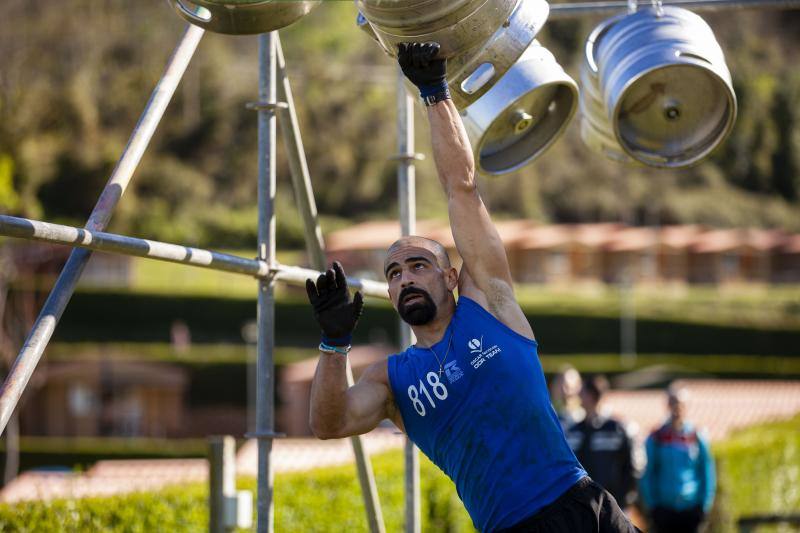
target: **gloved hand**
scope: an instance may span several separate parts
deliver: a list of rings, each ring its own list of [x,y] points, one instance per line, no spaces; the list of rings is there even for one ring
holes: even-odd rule
[[[351,303],[344,270],[339,262],[334,262],[331,269],[318,277],[316,284],[309,278],[306,282],[306,287],[309,299],[313,309],[314,316],[322,330],[322,342],[329,346],[341,347],[350,345],[353,331],[363,311],[363,295],[357,291]]]
[[[398,43],[398,61],[404,74],[420,91],[422,98],[447,92],[449,98],[449,91],[446,79],[446,60],[436,58],[440,50],[440,45],[434,42],[418,43]]]

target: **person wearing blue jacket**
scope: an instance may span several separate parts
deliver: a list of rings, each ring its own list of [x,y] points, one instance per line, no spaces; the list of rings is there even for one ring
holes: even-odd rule
[[[693,533],[699,530],[712,506],[716,488],[714,463],[707,441],[685,418],[686,402],[688,395],[686,389],[669,389],[668,396],[670,416],[666,423],[650,435],[646,442],[647,465],[640,483],[640,495],[647,510],[655,533]]]

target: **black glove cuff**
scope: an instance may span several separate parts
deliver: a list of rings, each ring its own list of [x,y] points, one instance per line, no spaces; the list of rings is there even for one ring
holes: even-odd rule
[[[423,101],[426,106],[432,106],[438,103],[452,98],[449,89],[450,88],[445,87],[444,91],[434,94],[422,97]]]
[[[347,335],[342,337],[328,337],[323,331],[321,340],[323,344],[330,346],[334,346],[338,347],[351,345],[352,338],[352,334]]]

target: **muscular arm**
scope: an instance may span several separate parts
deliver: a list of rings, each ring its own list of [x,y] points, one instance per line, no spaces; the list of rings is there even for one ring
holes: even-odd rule
[[[366,433],[375,428],[384,418],[391,418],[402,430],[402,425],[397,419],[388,383],[387,366],[385,361],[371,365],[353,387],[348,387],[346,376],[346,359],[342,355],[322,353],[312,382],[311,397],[310,426],[315,435],[322,439],[339,438]]]
[[[464,261],[465,268],[461,273],[467,278],[460,281],[461,294],[477,300],[502,322],[521,335],[533,339],[533,332],[515,298],[508,260],[502,241],[478,192],[475,180],[475,163],[471,147],[458,112],[450,99],[428,107],[434,158],[441,183],[447,196],[450,225],[457,249]]]

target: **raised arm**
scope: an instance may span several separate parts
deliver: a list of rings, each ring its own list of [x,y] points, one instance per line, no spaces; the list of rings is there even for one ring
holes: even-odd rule
[[[314,315],[322,330],[322,341],[319,347],[321,355],[312,384],[310,415],[310,426],[316,436],[323,439],[338,438],[364,433],[374,429],[384,418],[391,418],[398,424],[388,381],[386,361],[370,366],[355,386],[349,388],[346,377],[346,358],[351,346],[352,333],[364,307],[360,292],[350,301],[345,275],[340,263],[334,263],[333,268],[320,276],[315,284],[311,279],[306,282],[307,292],[314,311]]]
[[[462,273],[470,278],[460,284],[465,290],[461,294],[478,299],[503,323],[524,336],[533,338],[532,330],[514,296],[513,285],[506,252],[501,239],[478,192],[475,179],[475,165],[473,152],[460,116],[449,95],[446,80],[446,61],[435,58],[439,48],[435,43],[412,43],[399,46],[399,61],[407,77],[418,86],[428,108],[434,159],[440,180],[447,197],[451,229],[457,249],[467,268]]]

